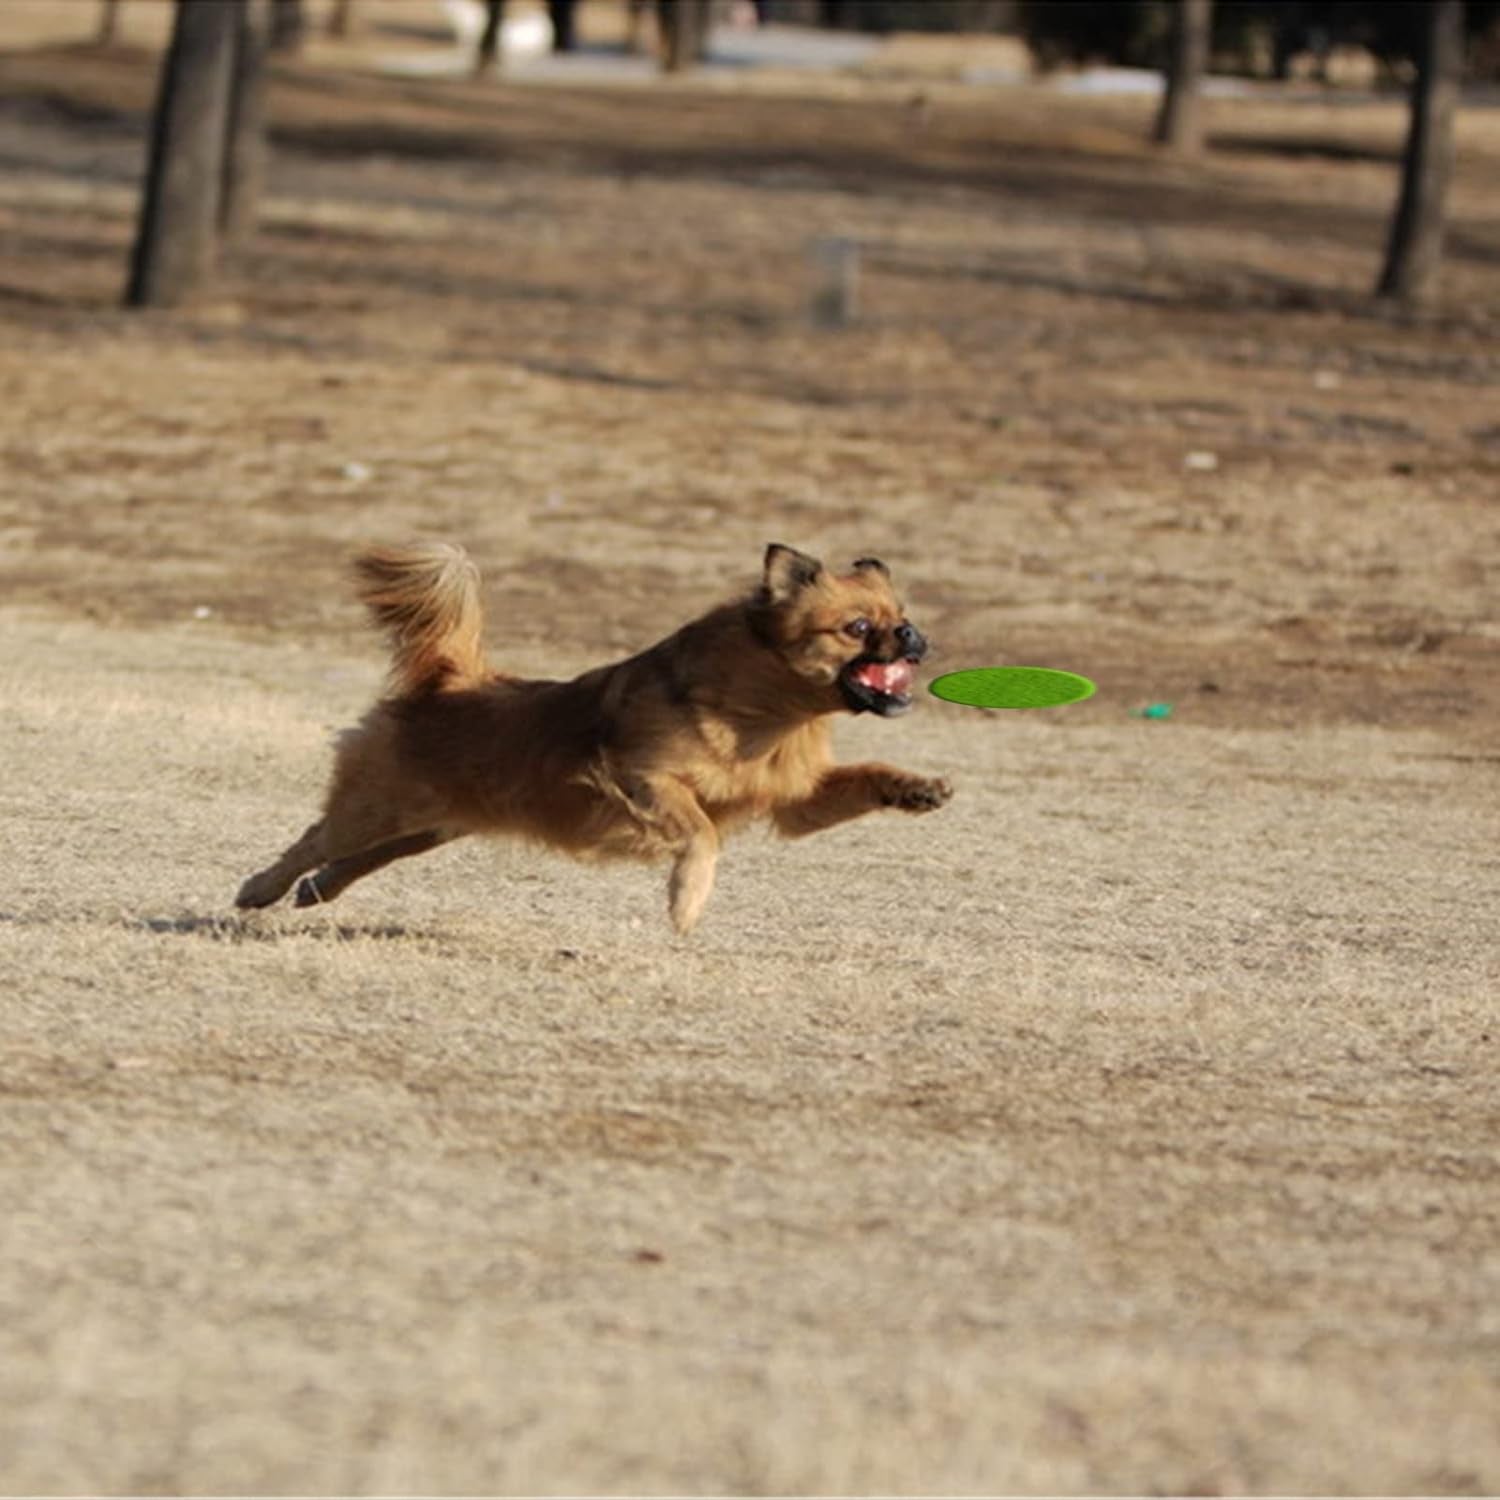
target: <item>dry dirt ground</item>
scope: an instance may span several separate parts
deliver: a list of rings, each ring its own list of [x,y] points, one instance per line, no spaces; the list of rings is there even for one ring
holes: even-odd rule
[[[118,311],[156,56],[53,48],[0,54],[0,848],[0,1485],[6,1492],[1494,1492],[1500,1489],[1500,950],[1495,933],[1500,709],[1500,115],[1465,115],[1447,277],[1434,308],[1401,316],[1370,303],[1402,124],[1396,103],[1218,102],[1210,156],[1175,166],[1140,148],[1146,105],[883,79],[748,80],[627,89],[391,80],[327,46],[279,77],[265,227],[199,310],[147,317]],[[766,540],[892,561],[946,668],[1019,660],[1074,668],[1101,685],[1086,705],[1024,716],[926,702],[908,720],[845,725],[840,747],[954,778],[955,802],[928,820],[873,819],[798,845],[742,839],[696,936],[669,935],[660,871],[582,868],[513,847],[460,846],[380,874],[325,911],[235,916],[232,891],[313,812],[333,732],[363,710],[382,666],[342,583],[354,544],[417,534],[461,538],[483,565],[495,658],[558,674],[647,642],[750,578]],[[830,234],[862,244],[861,321],[839,334],[807,326],[808,242]]]

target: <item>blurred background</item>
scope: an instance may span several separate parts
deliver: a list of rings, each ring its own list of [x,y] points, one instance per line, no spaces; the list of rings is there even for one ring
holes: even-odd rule
[[[981,653],[1055,644],[1104,652],[1127,677],[1138,651],[1120,633],[1158,623],[1276,628],[1312,613],[1344,636],[1461,628],[1475,556],[1435,558],[1374,591],[1349,587],[1349,557],[1395,547],[1416,473],[1429,496],[1493,473],[1497,261],[1496,6],[1239,0],[1086,4],[983,0],[554,1],[396,0],[9,0],[0,10],[0,300],[12,479],[5,577],[11,595],[158,619],[202,606],[243,628],[334,612],[323,586],[357,536],[429,530],[463,535],[517,602],[520,630],[545,606],[580,650],[597,630],[633,641],[754,557],[767,537],[909,557],[950,644]],[[568,617],[604,573],[619,599],[607,622]]]
[[[1191,629],[1320,631],[1358,642],[1465,634],[1482,615],[1473,535],[1394,568],[1415,506],[1456,505],[1495,475],[1494,338],[1500,304],[1495,4],[902,0],[553,0],[8,0],[0,9],[0,315],[10,467],[4,577],[10,597],[159,621],[204,607],[233,629],[352,628],[356,616],[327,590],[349,545],[370,535],[437,532],[463,537],[513,603],[512,628],[585,651],[640,640],[740,575],[771,537],[845,552],[884,551],[905,562],[952,654],[1081,653],[1135,685],[1144,656],[1194,654]]]

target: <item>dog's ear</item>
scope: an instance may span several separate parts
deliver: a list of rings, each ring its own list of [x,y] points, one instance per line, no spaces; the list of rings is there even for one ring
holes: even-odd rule
[[[769,603],[776,604],[786,602],[818,578],[823,567],[817,559],[786,546],[772,543],[767,547],[764,563],[764,594]]]
[[[881,560],[871,557],[863,557],[855,560],[851,567],[857,572],[872,570],[879,572],[884,578],[890,579],[890,570]]]

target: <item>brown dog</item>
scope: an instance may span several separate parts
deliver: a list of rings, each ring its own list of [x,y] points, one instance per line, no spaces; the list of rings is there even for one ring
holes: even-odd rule
[[[879,764],[833,765],[826,721],[838,710],[894,715],[906,711],[926,641],[906,619],[884,563],[865,557],[840,577],[791,547],[769,546],[761,586],[749,596],[715,609],[637,656],[568,681],[526,680],[488,671],[483,661],[477,571],[460,548],[432,545],[369,551],[358,558],[359,594],[395,649],[389,692],[341,741],[325,812],[274,864],[244,882],[236,905],[262,908],[280,899],[298,878],[297,906],[331,901],[360,876],[470,833],[516,833],[575,854],[672,859],[669,910],[680,933],[694,927],[711,890],[722,834],[766,815],[786,835],[808,834],[882,807],[926,813],[950,799],[950,785]]]

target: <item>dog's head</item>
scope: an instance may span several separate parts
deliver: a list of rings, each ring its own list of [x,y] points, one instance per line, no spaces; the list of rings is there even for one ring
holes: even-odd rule
[[[766,551],[763,583],[751,603],[751,620],[758,636],[779,654],[790,670],[812,689],[825,691],[827,712],[840,707],[892,716],[911,708],[916,666],[928,649],[926,640],[908,620],[885,565],[875,558],[859,558],[848,574],[834,575],[816,559],[783,545],[773,544]]]

